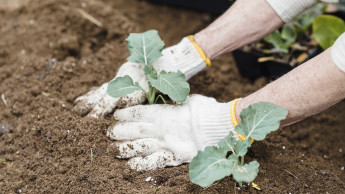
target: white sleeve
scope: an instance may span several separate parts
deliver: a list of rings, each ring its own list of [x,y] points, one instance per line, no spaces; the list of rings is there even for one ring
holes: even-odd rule
[[[331,54],[333,60],[338,67],[344,72],[345,72],[345,33],[343,33],[336,41],[332,47]]]
[[[319,2],[331,3],[335,3],[339,1],[337,0],[266,0],[283,21],[286,23],[290,21],[294,18],[301,14],[301,13],[315,4]]]

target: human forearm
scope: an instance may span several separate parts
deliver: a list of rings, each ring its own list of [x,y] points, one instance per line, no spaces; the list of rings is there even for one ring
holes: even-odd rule
[[[324,110],[345,98],[345,73],[336,66],[331,56],[331,48],[321,54],[298,67],[289,73],[256,92],[246,97],[239,101],[236,107],[237,118],[240,119],[238,115],[240,114],[241,110],[250,105],[257,102],[262,101],[270,102],[274,104],[288,109],[289,113],[288,118],[281,124],[284,126],[294,123],[309,116],[320,112]]]
[[[219,56],[224,53],[229,52],[261,38],[267,35],[278,28],[283,25],[283,21],[266,1],[267,0],[241,0],[234,3],[231,8],[205,29],[195,35],[195,39],[205,53],[211,60]]]
[[[210,59],[214,59],[224,53],[232,51],[257,40],[261,39],[281,26],[284,22],[287,23],[307,9],[320,1],[322,2],[331,3],[337,2],[339,0],[258,0],[254,1],[248,0],[243,0],[239,1],[236,1],[232,7],[208,27],[195,35],[195,39]]]

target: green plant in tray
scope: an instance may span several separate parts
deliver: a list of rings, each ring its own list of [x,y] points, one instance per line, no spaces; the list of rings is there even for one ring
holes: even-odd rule
[[[322,15],[317,17],[314,21],[312,26],[313,32],[313,36],[318,43],[324,50],[332,46],[333,44],[340,35],[344,32],[345,32],[345,25],[344,21],[340,18],[335,16],[329,15]]]
[[[262,41],[255,44],[254,49],[266,55],[258,60],[260,62],[264,62],[270,60],[284,63],[288,63],[292,66],[304,62],[308,57],[308,53],[315,51],[318,44],[324,50],[330,47],[335,41],[345,30],[345,25],[343,19],[330,15],[326,15],[327,6],[324,4],[317,4],[303,14],[292,21],[286,24],[280,29],[273,32],[267,36]]]

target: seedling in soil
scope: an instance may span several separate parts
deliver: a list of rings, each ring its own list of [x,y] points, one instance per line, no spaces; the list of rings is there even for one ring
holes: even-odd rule
[[[207,146],[204,151],[199,151],[196,157],[194,157],[189,166],[190,181],[203,187],[209,186],[216,181],[224,178],[224,177],[232,175],[235,181],[239,183],[241,187],[243,182],[252,182],[257,176],[259,169],[259,164],[257,161],[253,161],[247,164],[244,164],[244,157],[246,154],[248,149],[251,145],[251,138],[257,141],[263,140],[270,132],[275,131],[279,128],[281,120],[285,119],[288,113],[286,109],[274,105],[266,102],[260,102],[250,106],[242,111],[240,115],[242,122],[235,127],[235,132],[243,135],[246,139],[242,140],[235,140],[232,132],[217,144],[218,146]]]
[[[128,61],[142,65],[144,65],[143,71],[148,82],[149,90],[145,91],[137,82],[134,83],[133,79],[128,75],[121,77],[119,77],[109,82],[107,90],[107,94],[115,98],[122,97],[135,91],[142,90],[145,94],[148,100],[149,104],[154,104],[160,97],[166,104],[166,100],[161,95],[155,96],[158,91],[169,96],[173,100],[179,103],[181,103],[185,101],[190,91],[189,85],[186,80],[185,76],[181,71],[176,72],[156,71],[152,64],[155,60],[162,56],[162,50],[165,43],[160,38],[156,30],[152,30],[142,33],[131,33],[129,37],[125,40],[128,42],[128,48],[130,52],[130,57],[127,58]]]

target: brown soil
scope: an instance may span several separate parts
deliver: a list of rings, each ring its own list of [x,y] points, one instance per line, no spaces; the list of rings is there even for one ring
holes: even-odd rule
[[[111,141],[105,135],[105,128],[116,123],[110,115],[104,119],[93,119],[82,117],[71,111],[74,99],[85,93],[91,88],[110,80],[128,55],[125,39],[129,32],[140,32],[150,29],[157,29],[167,45],[175,44],[185,35],[193,34],[204,27],[211,16],[200,13],[163,6],[150,4],[144,1],[126,0],[87,0],[83,1],[57,0],[0,0],[0,95],[4,98],[0,102],[0,193],[138,193],[152,193],[154,188],[158,188],[158,193],[234,193],[235,185],[231,178],[227,178],[207,188],[202,188],[190,182],[188,174],[188,164],[154,171],[138,172],[131,170],[125,165],[127,161],[116,159],[107,148]],[[257,159],[261,165],[259,175],[255,181],[265,193],[345,193],[345,174],[342,168],[345,164],[344,118],[345,102],[342,101],[331,109],[290,127],[284,128],[272,134],[263,142],[255,142],[250,150],[248,160]],[[262,78],[253,83],[239,76],[231,55],[229,54],[214,62],[213,66],[191,80],[192,92],[214,97],[220,101],[228,101],[234,98],[247,95],[265,85],[268,81]],[[77,11],[79,7],[99,20],[105,27],[100,28],[86,19]],[[254,188],[246,186],[235,192],[246,193],[258,192]],[[144,182],[149,175],[157,182]],[[89,156],[92,148],[93,159]]]

